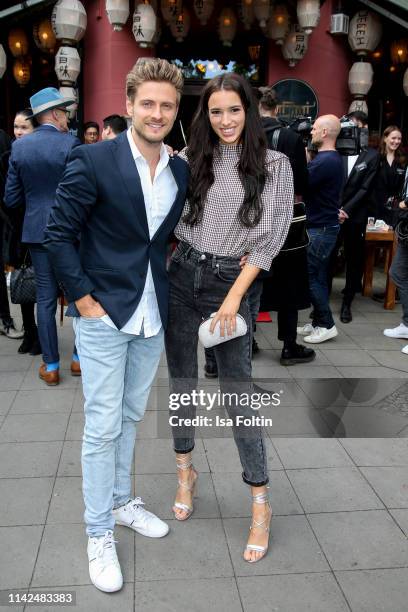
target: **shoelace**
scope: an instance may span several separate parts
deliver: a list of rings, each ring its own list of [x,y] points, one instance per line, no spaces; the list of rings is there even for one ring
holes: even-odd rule
[[[118,542],[113,538],[113,531],[107,531],[103,539],[100,538],[95,549],[95,557],[99,559],[104,558],[105,562],[104,566],[108,565],[111,562],[117,562],[117,557],[115,549],[113,545]]]
[[[140,497],[136,497],[131,503],[133,508],[137,508],[145,505],[145,503]]]

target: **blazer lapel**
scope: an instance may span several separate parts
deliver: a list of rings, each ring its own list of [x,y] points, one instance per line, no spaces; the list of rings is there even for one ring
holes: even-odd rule
[[[130,200],[136,213],[136,217],[140,223],[145,234],[149,237],[149,231],[144,200],[143,192],[139,175],[136,166],[127,138],[127,132],[125,131],[112,142],[113,147],[113,154],[124,183],[129,195]]]

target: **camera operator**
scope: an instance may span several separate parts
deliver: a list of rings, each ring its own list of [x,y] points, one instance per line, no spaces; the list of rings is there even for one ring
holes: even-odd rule
[[[311,142],[318,151],[315,157],[308,165],[308,172],[309,184],[305,200],[310,242],[307,252],[311,300],[313,305],[313,319],[312,324],[308,323],[302,328],[298,328],[298,332],[305,336],[304,341],[310,343],[321,343],[337,336],[338,334],[329,305],[328,277],[328,269],[331,253],[335,247],[340,226],[338,218],[343,184],[343,168],[341,155],[336,151],[336,140],[341,128],[339,118],[333,115],[324,115],[316,119],[311,132]]]
[[[270,310],[277,311],[278,339],[284,343],[280,360],[281,365],[290,365],[309,362],[315,358],[315,351],[297,343],[298,310],[310,307],[310,294],[309,290],[306,247],[285,252],[283,250],[273,261],[271,270],[272,276],[264,278],[261,302],[261,310]],[[302,138],[291,129],[285,127],[277,118],[277,109],[278,101],[275,90],[270,87],[260,87],[259,109],[269,148],[276,150],[287,155],[291,164],[294,180],[295,201],[301,201],[307,189],[308,177],[306,156]]]
[[[339,220],[342,225],[338,242],[338,247],[343,240],[346,265],[346,279],[340,316],[340,320],[344,323],[352,322],[351,304],[356,292],[360,292],[364,265],[365,241],[365,231],[369,214],[370,194],[379,165],[379,155],[377,151],[367,147],[363,147],[358,155],[343,155],[343,164],[345,180],[341,201],[342,205],[339,215]],[[367,115],[359,110],[348,115],[348,119],[360,128],[367,128]]]

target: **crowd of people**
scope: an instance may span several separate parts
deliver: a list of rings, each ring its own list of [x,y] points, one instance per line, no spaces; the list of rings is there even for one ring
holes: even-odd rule
[[[168,534],[169,526],[145,507],[140,497],[132,498],[130,473],[138,424],[142,418],[164,346],[166,351],[172,397],[191,397],[198,381],[198,330],[208,321],[212,341],[206,352],[205,376],[219,379],[220,391],[232,399],[226,406],[242,468],[242,480],[250,487],[252,520],[243,556],[248,563],[258,562],[267,554],[272,513],[268,492],[268,470],[262,426],[245,424],[254,411],[239,398],[253,394],[252,355],[259,349],[253,336],[259,309],[276,310],[282,365],[311,362],[315,357],[313,345],[334,339],[338,333],[329,303],[336,251],[344,244],[346,275],[340,318],[343,323],[352,323],[352,299],[361,289],[367,216],[382,218],[394,228],[405,215],[408,203],[408,175],[400,156],[402,133],[396,125],[385,129],[379,152],[365,147],[357,156],[342,156],[335,147],[342,124],[336,115],[322,115],[313,123],[310,150],[306,150],[299,135],[279,122],[276,112],[279,103],[272,88],[261,88],[258,99],[243,76],[223,73],[206,83],[200,96],[187,147],[178,154],[164,143],[175,122],[183,89],[183,76],[177,67],[161,59],[140,60],[126,76],[127,121],[117,114],[104,118],[102,134],[96,121],[83,125],[83,144],[68,132],[68,101],[50,86],[30,97],[31,111],[16,113],[13,143],[2,133],[2,220],[13,236],[0,263],[19,267],[30,258],[35,271],[37,295],[37,325],[33,304],[22,306],[23,332],[16,330],[10,314],[5,276],[1,274],[0,302],[1,332],[10,338],[23,337],[19,352],[43,353],[39,376],[48,385],[58,385],[60,360],[55,315],[58,295],[61,291],[69,302],[67,314],[74,317],[75,340],[70,373],[82,376],[85,420],[82,451],[83,488],[90,578],[96,587],[109,593],[121,589],[123,578],[115,547],[114,525],[124,525],[145,536],[159,538]],[[175,520],[186,521],[194,511],[193,500],[199,476],[193,464],[195,401],[181,401],[175,418],[171,419],[178,482],[173,508]],[[408,246],[400,241],[391,270],[403,306],[403,320],[396,328],[383,331],[387,336],[408,338]],[[312,320],[299,328],[298,310],[312,307]],[[367,124],[367,116],[356,112],[349,118],[362,128]],[[175,246],[168,264],[169,242]],[[299,334],[308,346],[297,342]]]

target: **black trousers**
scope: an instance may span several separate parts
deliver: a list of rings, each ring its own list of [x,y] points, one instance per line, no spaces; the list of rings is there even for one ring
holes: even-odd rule
[[[365,236],[366,224],[356,223],[354,224],[346,221],[341,229],[343,237],[346,268],[346,280],[344,292],[344,302],[350,304],[354,297],[355,293],[361,292],[362,286],[362,279],[364,267],[365,247]]]

